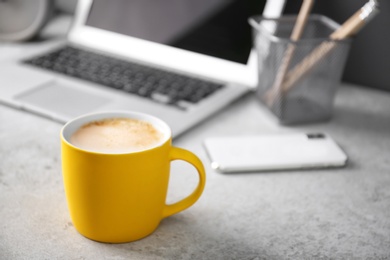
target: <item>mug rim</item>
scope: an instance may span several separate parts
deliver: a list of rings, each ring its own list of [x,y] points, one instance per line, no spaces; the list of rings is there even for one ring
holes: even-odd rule
[[[61,130],[61,139],[69,146],[75,149],[83,152],[95,154],[110,155],[122,155],[140,153],[151,150],[163,146],[167,141],[171,140],[172,132],[168,124],[159,118],[155,116],[145,113],[135,111],[117,110],[108,110],[106,111],[102,111],[84,114],[74,118],[65,123]],[[90,122],[106,119],[110,118],[128,118],[141,120],[145,120],[150,123],[156,128],[161,131],[164,135],[160,142],[153,146],[149,148],[143,149],[138,151],[120,152],[113,153],[90,150],[78,147],[70,142],[70,136],[77,130],[82,126]]]

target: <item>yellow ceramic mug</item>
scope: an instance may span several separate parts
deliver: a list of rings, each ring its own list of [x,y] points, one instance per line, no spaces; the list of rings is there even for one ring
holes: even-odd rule
[[[66,197],[72,221],[75,227],[82,235],[93,240],[112,243],[128,242],[140,239],[152,233],[157,227],[162,219],[186,209],[195,203],[202,194],[205,184],[205,173],[203,165],[196,155],[188,151],[171,145],[171,131],[167,124],[155,117],[141,113],[118,111],[120,112],[103,112],[82,116],[68,122],[61,131],[62,168]],[[116,117],[138,119],[149,122],[163,133],[164,137],[158,145],[149,149],[137,152],[114,154],[95,152],[81,149],[71,144],[70,137],[79,128],[87,123],[104,119]],[[193,192],[187,197],[171,205],[166,204],[170,167],[170,161],[179,159],[186,161],[195,167],[199,175],[199,183]]]

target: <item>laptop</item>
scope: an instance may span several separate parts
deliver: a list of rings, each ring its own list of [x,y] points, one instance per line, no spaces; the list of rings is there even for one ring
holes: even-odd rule
[[[152,114],[164,120],[171,126],[174,138],[178,136],[249,91],[256,85],[256,54],[251,48],[251,30],[247,21],[249,16],[262,13],[265,8],[274,14],[280,12],[280,6],[276,0],[266,2],[251,0],[167,0],[163,1],[141,0],[78,0],[74,20],[66,41],[60,43],[11,63],[7,62],[0,65],[0,102],[21,109],[50,118],[63,123],[82,114],[107,110],[130,110]]]

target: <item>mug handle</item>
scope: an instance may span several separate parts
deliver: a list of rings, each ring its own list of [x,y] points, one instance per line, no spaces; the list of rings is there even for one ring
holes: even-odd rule
[[[183,160],[193,165],[196,169],[198,173],[199,177],[199,182],[197,186],[193,192],[185,198],[173,204],[166,205],[163,211],[163,218],[170,216],[186,209],[194,204],[198,200],[202,193],[204,189],[205,185],[205,170],[203,165],[199,158],[196,155],[189,151],[181,148],[175,147],[171,147],[170,156],[170,161],[177,160]]]

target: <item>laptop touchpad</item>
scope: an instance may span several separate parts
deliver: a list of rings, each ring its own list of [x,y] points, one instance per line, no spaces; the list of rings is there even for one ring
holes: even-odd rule
[[[65,86],[65,84],[53,81],[47,84],[42,85],[33,89],[20,94],[14,98],[22,102],[48,111],[48,113],[52,113],[74,117],[94,110],[110,101],[110,99],[80,90]]]

